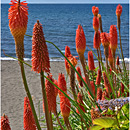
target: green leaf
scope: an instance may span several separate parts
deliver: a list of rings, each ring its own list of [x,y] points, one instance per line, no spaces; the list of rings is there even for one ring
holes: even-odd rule
[[[117,125],[116,119],[109,117],[100,117],[102,118],[98,118],[93,121],[93,124],[102,126],[104,128],[108,128],[113,127],[116,123]]]
[[[101,130],[103,127],[102,126],[94,125],[89,129],[92,130]]]

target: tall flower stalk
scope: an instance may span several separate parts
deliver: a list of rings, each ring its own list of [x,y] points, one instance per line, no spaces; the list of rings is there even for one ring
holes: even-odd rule
[[[45,85],[44,76],[44,72],[45,72],[49,73],[50,71],[50,67],[49,56],[47,47],[44,36],[42,28],[42,26],[39,22],[38,20],[37,22],[34,26],[33,30],[32,45],[32,70],[38,73],[40,73],[41,84],[43,97],[45,111],[45,115],[46,119],[47,127],[49,130],[52,130],[52,126],[50,122],[51,122],[50,115],[48,109],[48,105],[46,92]]]
[[[10,6],[11,5],[13,5],[9,8],[9,12],[8,16],[9,20],[9,24],[10,30],[14,38],[15,42],[16,55],[20,61],[19,62],[22,77],[25,90],[30,102],[30,105],[32,110],[36,125],[38,129],[39,130],[41,130],[41,128],[39,124],[38,120],[34,106],[31,96],[26,79],[26,75],[25,74],[23,62],[24,54],[24,36],[26,32],[28,20],[28,10],[27,3],[24,2],[26,1],[20,2],[20,0],[16,1],[18,0],[11,0]]]
[[[78,29],[76,31],[76,39],[75,37],[76,45],[76,50],[79,56],[80,61],[83,68],[84,73],[87,85],[91,92],[93,95],[93,93],[90,83],[89,76],[88,76],[85,64],[85,59],[84,54],[86,47],[86,40],[85,35],[83,29],[81,25],[78,25]]]
[[[123,64],[126,71],[126,68],[124,58],[122,46],[121,41],[121,33],[120,28],[121,22],[120,17],[122,13],[122,6],[119,4],[116,9],[117,21],[117,25],[119,32],[120,43],[121,53],[123,61]]]

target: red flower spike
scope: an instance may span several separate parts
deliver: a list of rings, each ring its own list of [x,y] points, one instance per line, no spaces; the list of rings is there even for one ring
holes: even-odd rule
[[[95,16],[93,18],[93,27],[95,31],[98,31],[99,27],[99,18]]]
[[[107,92],[105,91],[103,91],[102,94],[102,99],[100,100],[106,100],[104,99],[109,98],[109,96]]]
[[[62,74],[59,74],[58,81],[58,86],[60,89],[66,93],[67,93],[67,89],[66,82],[64,74],[60,73]],[[59,90],[58,89],[59,96],[64,96],[64,94]]]
[[[104,85],[106,89],[106,91],[107,93],[111,93],[112,91],[111,87],[106,74],[104,71],[103,73]]]
[[[116,63],[116,65],[120,65],[119,60],[119,56],[117,56]]]
[[[112,54],[110,46],[109,48],[109,53],[108,60],[111,67],[113,67],[114,60]]]
[[[121,16],[122,12],[122,6],[119,4],[116,9],[116,14],[117,16]]]
[[[120,92],[120,88],[119,91],[118,96],[120,97],[121,96],[125,96],[124,90],[124,86],[122,82],[121,84],[121,95]]]
[[[43,32],[42,27],[42,26],[39,22],[38,20],[37,22],[34,26],[33,31],[32,46],[32,70],[38,72],[36,73],[40,73],[41,71],[41,70],[46,72],[50,72],[50,64],[48,51],[46,43]]]
[[[102,89],[101,88],[97,88],[97,101],[102,99]]]
[[[92,90],[95,97],[95,86],[93,81],[90,81],[90,82],[92,89]],[[89,95],[90,95],[90,94],[89,93]]]
[[[77,65],[77,61],[78,61],[74,56],[70,55],[68,58],[68,59],[74,67]],[[68,66],[71,67],[71,66],[68,62]]]
[[[104,47],[104,48],[108,47],[110,43],[110,39],[108,34],[106,32],[102,32],[104,33],[101,33],[100,38],[101,38],[101,42]]]
[[[34,118],[32,112],[30,104],[28,97],[25,97],[24,100],[24,112],[23,116],[24,124],[24,130],[36,130],[36,126]]]
[[[77,98],[77,102],[79,106],[84,113],[86,112],[84,108],[83,98],[81,94],[79,93],[78,92]],[[78,114],[80,113],[77,108],[76,111]]]
[[[49,113],[51,111],[53,113],[57,112],[56,111],[56,99],[55,88],[53,84],[51,83],[46,79],[45,83],[46,93],[48,103],[48,107]],[[52,75],[48,75],[47,78],[51,80],[53,82],[54,82],[54,78],[53,80]],[[43,111],[45,111],[44,106],[44,102],[43,105]]]
[[[96,50],[97,49],[100,47],[101,42],[100,35],[100,31],[97,32],[95,31],[93,42],[93,46]]]
[[[1,118],[1,130],[11,130],[8,117],[4,114],[3,115]]]
[[[78,29],[76,31],[76,39],[75,37],[76,44],[76,50],[79,56],[79,57],[83,57],[86,47],[86,40],[85,35],[83,29],[81,25],[78,25]]]
[[[110,37],[110,47],[113,52],[115,52],[117,47],[118,37],[117,33],[117,29],[115,25],[112,25],[111,24],[109,33]]]
[[[60,105],[61,113],[64,119],[64,120],[68,119],[68,118],[70,114],[70,109],[71,105],[69,99],[68,98],[64,96],[60,96]]]
[[[127,92],[127,97],[129,97],[129,92]],[[128,88],[129,90],[129,85],[127,86]]]
[[[55,92],[56,98],[58,94],[58,88],[57,89],[54,85]],[[58,84],[57,80],[54,80],[54,84],[58,87]]]
[[[82,88],[83,86],[83,84],[81,79],[76,72],[76,76],[79,83]],[[81,72],[81,70],[79,66],[78,66],[76,70],[77,70],[81,77],[82,77]]]
[[[69,46],[66,46],[65,49],[65,56],[68,58],[71,54]],[[69,70],[69,66],[67,60],[65,58],[65,67],[68,75],[70,73]]]
[[[92,51],[88,51],[88,64],[89,70],[93,71],[95,68],[93,57],[93,55]]]
[[[96,85],[100,85],[101,79],[101,70],[99,68],[98,73],[96,79],[95,85],[96,83]]]
[[[24,46],[23,42],[25,33],[26,33],[28,20],[28,10],[27,3],[25,3],[26,1],[21,2],[16,0],[11,0],[10,6],[11,5],[8,11],[9,11],[8,15],[9,23],[10,30],[14,38],[16,47],[16,54],[19,59],[23,60],[24,54]]]
[[[99,12],[99,8],[95,6],[92,7],[92,12],[94,16],[97,16]]]

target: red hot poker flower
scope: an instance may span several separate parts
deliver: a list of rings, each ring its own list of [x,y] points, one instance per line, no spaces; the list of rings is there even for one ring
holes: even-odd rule
[[[109,81],[105,72],[103,72],[104,85],[106,89],[107,94],[108,93],[111,93],[112,91]]]
[[[78,29],[76,31],[76,39],[75,37],[76,44],[76,50],[79,56],[79,57],[83,57],[86,47],[86,40],[85,35],[83,29],[81,25],[78,25]]]
[[[95,68],[93,57],[93,55],[92,51],[88,51],[88,64],[89,70],[93,71]]]
[[[23,42],[25,33],[26,33],[28,18],[28,10],[27,3],[24,3],[27,1],[20,2],[20,0],[19,1],[15,0],[11,0],[10,6],[11,5],[13,5],[9,8],[8,12],[9,11],[8,15],[9,23],[10,30],[14,38],[15,42],[16,50],[16,54],[19,59],[23,60],[24,54],[24,46]]]
[[[34,119],[31,108],[30,103],[28,97],[25,97],[24,100],[24,112],[23,116],[24,124],[24,130],[36,130],[35,120]]]
[[[1,130],[11,130],[8,117],[4,114],[3,115],[1,118]]]
[[[110,47],[109,48],[109,53],[108,60],[111,67],[113,67],[114,60],[112,54]]]
[[[41,71],[41,70],[46,72],[50,72],[50,64],[48,51],[46,43],[43,32],[42,27],[42,26],[39,22],[38,20],[37,22],[34,26],[33,31],[32,46],[32,70],[38,72],[36,73],[40,73]]]
[[[93,18],[93,27],[95,31],[98,31],[99,27],[99,18],[95,16]]]
[[[93,81],[90,81],[90,82],[92,89],[94,95],[95,97],[95,86]]]
[[[100,38],[101,36],[101,42],[104,47],[105,48],[109,46],[110,42],[109,36],[106,32],[102,32],[104,33],[101,33]]]
[[[63,91],[66,93],[67,93],[66,81],[65,78],[64,74],[60,73],[62,74],[59,74],[58,81],[58,87]],[[64,94],[59,90],[58,89],[59,96],[64,96]]]
[[[67,58],[71,55],[70,48],[71,47],[67,46],[65,48],[65,55]],[[65,67],[68,74],[70,73],[69,70],[69,66],[67,60],[65,58]]]
[[[124,86],[122,82],[121,85],[121,89],[119,89],[118,97],[123,96],[125,96],[124,90]],[[121,92],[120,93],[120,91],[121,91]]]
[[[54,85],[55,90],[55,94],[57,98],[58,92],[58,88],[57,89]],[[58,84],[57,80],[54,80],[54,84],[58,87]]]
[[[92,7],[92,12],[94,16],[97,16],[99,12],[99,8],[95,6]]]
[[[75,57],[75,56],[70,55],[68,58],[68,59],[74,67],[77,65],[77,61],[78,61]],[[69,67],[71,67],[71,66],[68,62]]]
[[[100,85],[101,79],[101,70],[99,68],[98,72],[95,84],[98,85]]]
[[[118,39],[116,26],[114,25],[112,25],[111,24],[109,33],[110,37],[110,47],[113,53],[114,52],[116,51]]]
[[[100,31],[97,32],[95,31],[93,42],[93,46],[96,50],[97,49],[100,47],[101,42],[100,35]]]
[[[79,83],[81,87],[83,87],[83,83],[81,79],[76,72],[76,76]],[[76,70],[77,70],[81,77],[82,77],[81,72],[81,70],[79,66],[78,66]]]
[[[61,113],[64,119],[64,121],[68,121],[67,120],[70,114],[70,109],[71,105],[69,99],[68,98],[64,96],[60,96],[60,105]]]
[[[121,16],[122,12],[122,6],[119,4],[116,9],[116,14],[117,16]]]
[[[97,88],[97,101],[102,99],[102,89],[101,88]]]
[[[83,98],[81,94],[79,93],[78,92],[77,98],[77,102],[79,106],[83,112],[86,112],[84,108]],[[79,114],[80,113],[78,109],[75,111]]]
[[[56,97],[54,85],[51,83],[46,79],[45,83],[46,93],[48,105],[48,107],[49,113],[51,111],[53,113],[57,112],[56,111]],[[53,80],[52,75],[48,75],[47,78],[51,80],[53,82],[54,82],[54,78]],[[44,107],[44,102],[43,105],[43,109],[45,112]]]

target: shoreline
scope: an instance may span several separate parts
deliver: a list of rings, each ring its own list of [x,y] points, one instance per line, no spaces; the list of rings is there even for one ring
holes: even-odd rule
[[[1,114],[5,113],[9,118],[10,124],[12,130],[21,130],[23,127],[23,110],[24,98],[26,95],[23,85],[21,77],[20,69],[17,61],[9,60],[2,60],[1,63]],[[42,93],[41,88],[40,77],[38,73],[33,72],[29,66],[25,65],[25,71],[30,91],[34,98],[33,99],[37,114],[38,112],[38,102],[41,98],[42,100]],[[58,79],[58,75],[62,72],[66,77],[66,72],[64,62],[58,61],[52,61],[54,62],[50,62],[51,68],[51,72],[53,76],[54,79]],[[40,102],[40,111],[42,116],[44,115],[42,109],[42,102]],[[80,62],[78,62],[77,66],[81,66]],[[31,64],[31,61],[27,61],[28,64]],[[59,97],[57,97],[57,102],[59,102]],[[98,64],[99,63],[95,63],[95,68]],[[69,88],[69,82],[68,80],[67,85]],[[127,70],[129,66],[129,64],[128,63],[127,66]],[[59,104],[57,107],[59,108]]]

